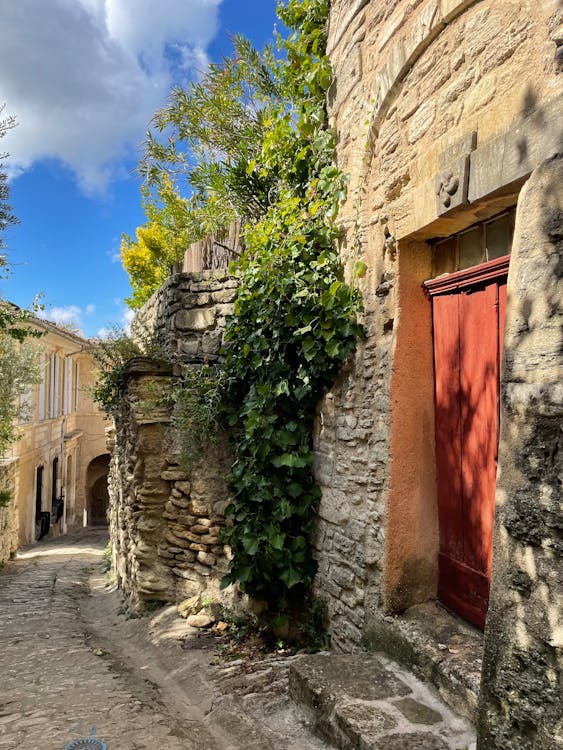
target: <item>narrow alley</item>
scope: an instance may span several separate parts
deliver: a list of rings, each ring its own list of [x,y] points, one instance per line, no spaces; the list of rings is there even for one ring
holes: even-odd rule
[[[367,656],[363,670],[352,657],[334,656],[333,675],[325,674],[318,685],[306,681],[315,677],[318,664],[313,657],[272,655],[253,660],[220,658],[217,640],[211,632],[199,632],[177,616],[175,605],[162,607],[146,617],[129,618],[117,591],[110,586],[101,560],[107,536],[103,530],[86,530],[74,535],[52,539],[24,550],[0,572],[0,638],[3,681],[0,687],[0,750],[28,747],[49,750],[134,750],[161,748],[169,750],[328,750],[328,746],[313,733],[326,718],[292,702],[288,694],[289,670],[299,660],[301,687],[316,705],[325,702],[322,691],[343,690],[349,694],[338,701],[328,698],[337,715],[338,747],[401,748],[423,747],[434,750],[472,746],[472,733],[424,685],[376,655]],[[411,716],[414,705],[419,713]]]
[[[55,750],[87,748],[91,750],[141,750],[147,748],[225,750],[240,748],[293,748],[297,750],[321,750],[326,746],[311,736],[283,701],[279,701],[271,671],[267,675],[266,703],[269,692],[277,707],[265,726],[249,713],[245,715],[236,704],[236,698],[221,695],[220,678],[213,687],[209,678],[212,652],[203,649],[184,651],[179,675],[173,668],[178,665],[178,641],[169,647],[161,642],[156,657],[150,643],[140,644],[147,620],[128,620],[116,610],[118,595],[107,592],[101,561],[106,538],[104,532],[92,531],[48,541],[24,551],[0,573],[0,643],[3,680],[0,686],[0,749],[13,750],[20,747]],[[164,626],[168,637],[174,634],[174,627]],[[90,743],[78,742],[90,738]]]

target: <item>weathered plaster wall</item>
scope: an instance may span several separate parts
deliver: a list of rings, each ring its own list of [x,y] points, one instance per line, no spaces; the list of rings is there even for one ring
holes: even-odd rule
[[[533,168],[560,148],[563,81],[554,60],[562,21],[558,0],[333,0],[328,45],[336,80],[329,94],[329,113],[338,135],[337,157],[340,167],[350,175],[350,188],[340,216],[344,231],[341,253],[349,278],[358,259],[368,265],[366,277],[357,281],[364,295],[367,339],[319,407],[315,439],[317,476],[323,492],[314,542],[319,562],[316,591],[328,600],[333,644],[344,649],[359,642],[367,618],[378,612],[401,609],[432,595],[435,586],[436,514],[430,316],[421,297],[420,284],[431,276],[427,240],[455,233],[516,203],[518,192]],[[440,179],[448,169],[459,176],[461,187],[446,208],[437,195]],[[415,586],[407,572],[424,568],[426,573]]]
[[[479,750],[560,750],[563,746],[563,516],[561,485],[561,428],[563,413],[563,389],[561,373],[563,283],[561,265],[563,246],[563,155],[542,165],[535,171],[520,195],[510,270],[502,382],[502,405],[492,591],[485,635],[485,656],[482,682]]]
[[[110,488],[110,529],[117,580],[132,607],[138,608],[148,600],[178,601],[198,593],[219,600],[219,580],[228,568],[228,551],[219,538],[228,499],[226,477],[232,461],[225,438],[210,445],[204,456],[189,470],[180,469],[179,436],[170,424],[172,410],[162,401],[175,381],[174,364],[162,365],[140,358],[131,362],[111,447]],[[230,311],[236,285],[230,277],[204,272],[197,274],[178,274],[172,277],[140,312],[133,325],[135,335],[154,334],[168,355],[196,367],[202,362],[219,362],[226,314]]]
[[[16,552],[18,545],[18,517],[17,494],[17,477],[18,461],[17,460],[4,460],[0,461],[0,490],[9,492],[11,497],[10,501],[7,505],[0,507],[0,566],[8,560],[12,554]]]

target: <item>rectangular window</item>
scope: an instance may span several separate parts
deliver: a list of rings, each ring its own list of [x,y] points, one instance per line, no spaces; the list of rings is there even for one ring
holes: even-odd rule
[[[79,362],[74,363],[74,381],[73,404],[73,411],[77,414],[79,407],[79,377],[80,373],[79,366]]]
[[[73,388],[73,373],[74,371],[73,362],[71,358],[67,356],[64,361],[64,377],[63,400],[63,412],[65,416],[72,412]]]
[[[503,216],[485,224],[486,246],[487,260],[493,260],[507,254],[512,244],[513,230],[513,217],[508,213]]]
[[[19,410],[19,420],[20,424],[27,424],[31,423],[33,416],[33,390],[30,386],[25,392],[20,395]]]
[[[47,384],[47,370],[46,357],[44,353],[42,353],[40,359],[41,379],[38,390],[38,419],[41,421],[46,418],[46,406]]]
[[[52,419],[58,417],[60,413],[60,359],[56,354],[52,354],[50,360],[50,370],[49,374],[50,378],[50,400],[49,417]]]
[[[433,246],[432,257],[432,278],[477,266],[485,262],[494,260],[510,254],[513,238],[515,210],[513,209],[491,220],[474,226],[469,229],[442,240],[436,241]]]

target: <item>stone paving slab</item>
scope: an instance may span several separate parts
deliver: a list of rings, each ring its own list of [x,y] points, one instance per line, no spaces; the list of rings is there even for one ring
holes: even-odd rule
[[[414,606],[398,616],[387,616],[375,615],[368,621],[363,643],[368,651],[381,652],[415,674],[424,681],[434,685],[443,699],[454,712],[474,722],[476,718],[482,668],[483,644],[483,634],[448,611],[437,601]]]
[[[293,700],[310,709],[317,733],[340,750],[473,750],[475,746],[475,735],[471,726],[463,719],[455,715],[441,700],[436,692],[393,662],[379,654],[359,653],[353,654],[320,654],[302,657],[291,664],[289,690]]]

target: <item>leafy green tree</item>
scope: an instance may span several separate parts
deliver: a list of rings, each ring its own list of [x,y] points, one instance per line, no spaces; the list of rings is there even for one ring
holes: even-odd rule
[[[0,456],[18,438],[17,423],[19,419],[25,417],[25,405],[20,401],[33,385],[40,381],[39,355],[36,348],[29,342],[22,343],[26,338],[39,336],[26,325],[31,313],[0,299]],[[4,234],[7,228],[18,221],[8,204],[10,191],[4,164],[7,154],[0,155],[0,276],[8,272],[8,262],[5,250]],[[0,118],[0,140],[16,123],[14,117]],[[5,107],[0,106],[0,116]]]
[[[5,243],[2,235],[3,235],[8,226],[17,223],[17,219],[12,212],[11,208],[8,203],[10,193],[7,174],[5,173],[4,160],[8,154],[0,153],[0,269],[5,268],[7,261],[5,253]],[[14,127],[16,123],[14,117],[7,117],[0,120],[0,139],[4,137],[9,130]],[[0,108],[0,115],[2,115],[4,104]]]
[[[6,252],[4,233],[9,226],[19,222],[8,203],[10,191],[5,165],[6,153],[0,153],[0,279],[9,272],[9,264]],[[32,313],[7,302],[0,297],[0,332],[6,331],[12,338],[20,341],[29,336],[36,336],[40,335],[30,330],[25,324]],[[0,120],[0,140],[17,124],[15,118],[11,116]],[[3,112],[4,104],[0,108],[0,116]]]
[[[142,190],[143,206],[148,221],[137,229],[135,239],[126,235],[122,236],[120,251],[123,267],[128,273],[133,294],[125,301],[132,310],[142,306],[148,299],[162,284],[170,274],[175,263],[181,261],[192,237],[188,222],[190,215],[186,200],[180,197],[168,176],[163,175],[155,192],[145,185]]]
[[[9,226],[17,223],[17,219],[13,213],[8,202],[10,193],[9,185],[4,163],[7,156],[7,153],[0,153],[0,279],[8,270],[8,262],[5,247],[4,233]],[[9,330],[15,338],[23,339],[26,334],[25,330],[20,324],[23,316],[16,306],[5,303],[0,298],[0,331]],[[0,119],[0,139],[4,137],[16,124],[14,116]],[[0,116],[4,109],[4,104],[0,108]]]

